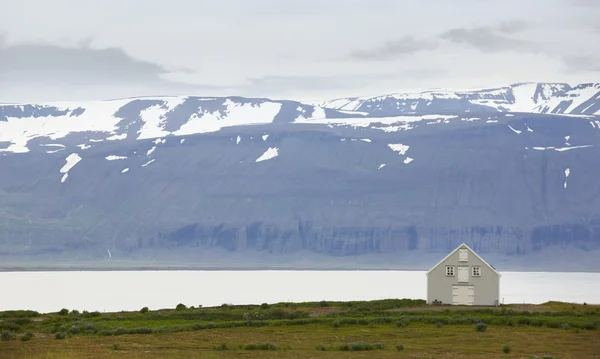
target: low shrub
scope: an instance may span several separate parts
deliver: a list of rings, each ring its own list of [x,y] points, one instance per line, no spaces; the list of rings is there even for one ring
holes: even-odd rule
[[[268,343],[264,344],[249,344],[242,346],[243,351],[244,350],[255,350],[272,351],[277,350],[278,347],[274,344]]]
[[[66,334],[63,332],[57,332],[55,335],[55,339],[58,340],[62,340],[66,338]]]
[[[26,310],[11,310],[7,311],[0,311],[0,318],[18,318],[33,317],[37,317],[41,315],[40,313],[36,311]]]
[[[476,326],[476,331],[481,332],[485,332],[487,329],[487,324],[482,322],[478,322]]]
[[[221,351],[228,350],[227,344],[223,342],[219,344],[214,347],[214,351],[215,350]]]
[[[507,345],[506,344],[503,348],[503,353],[508,354],[511,352],[511,347]]]
[[[22,341],[30,341],[33,337],[33,333],[31,332],[27,332],[21,336],[20,339]]]
[[[60,315],[67,315],[69,314],[69,310],[65,308],[61,309],[58,313]]]
[[[188,308],[183,304],[181,303],[177,305],[175,309],[178,311],[186,310]]]
[[[147,307],[143,307],[140,311],[140,313],[144,314],[149,312],[149,308]]]
[[[403,351],[405,348],[405,346],[401,344],[398,344],[396,347],[397,350],[399,351]]]
[[[88,333],[95,333],[96,331],[96,327],[95,329],[94,325],[90,324],[86,324],[84,330]]]
[[[326,345],[322,344],[317,346],[317,350],[324,351],[366,351],[381,350],[385,348],[385,345],[381,343],[370,343],[359,341],[360,342],[347,343],[339,345]]]
[[[118,336],[126,334],[128,334],[128,330],[122,327],[119,327],[113,330],[113,334],[114,336]]]
[[[8,330],[4,330],[0,335],[0,340],[3,341],[8,341],[12,340],[12,335],[10,331]]]
[[[11,321],[20,326],[27,325],[32,323],[32,320],[28,318],[16,318]]]
[[[17,332],[21,330],[21,326],[19,324],[12,322],[0,322],[0,330],[5,331],[5,330],[13,332]]]
[[[116,350],[114,351],[121,350],[121,345],[118,343],[116,343],[110,346],[111,351],[112,350]]]
[[[129,333],[132,334],[152,334],[153,332],[153,330],[149,328],[145,327],[140,327],[142,328],[134,328],[129,330]]]

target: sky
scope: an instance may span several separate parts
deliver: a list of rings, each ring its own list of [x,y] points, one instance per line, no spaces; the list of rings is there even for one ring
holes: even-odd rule
[[[600,81],[600,0],[506,0],[500,1],[466,0],[179,0],[107,0],[88,2],[77,0],[17,0],[4,2],[0,14],[0,103],[95,100],[141,96],[181,95],[262,97],[311,101],[437,88],[463,89],[502,86],[519,82],[564,82],[572,84]]]

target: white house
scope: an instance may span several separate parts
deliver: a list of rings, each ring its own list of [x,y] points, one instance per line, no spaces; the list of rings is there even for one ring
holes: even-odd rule
[[[478,306],[498,306],[500,302],[500,279],[501,275],[494,267],[489,264],[469,247],[464,242],[427,272],[427,304],[473,305]]]

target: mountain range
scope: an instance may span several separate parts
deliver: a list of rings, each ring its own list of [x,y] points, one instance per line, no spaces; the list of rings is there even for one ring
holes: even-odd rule
[[[66,103],[0,104],[0,262],[3,268],[37,266],[151,267],[228,268],[427,268],[464,241],[503,269],[564,270],[598,270],[597,258],[600,251],[599,154],[600,136],[600,83],[580,84],[521,83],[499,88],[460,91],[440,90],[338,99],[313,104],[265,98],[169,96]]]

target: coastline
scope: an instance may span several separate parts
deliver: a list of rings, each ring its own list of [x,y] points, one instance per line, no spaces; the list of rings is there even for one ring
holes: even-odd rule
[[[63,266],[59,265],[4,266],[0,265],[0,273],[15,272],[108,272],[112,271],[116,272],[131,271],[324,271],[379,271],[426,272],[430,268],[398,267],[358,267],[334,266],[330,267],[318,266],[199,266],[181,265],[183,266],[171,265],[137,266],[101,266],[67,265]],[[600,270],[594,269],[560,269],[538,268],[509,268],[498,270],[502,272],[515,272],[576,273],[600,273]]]

